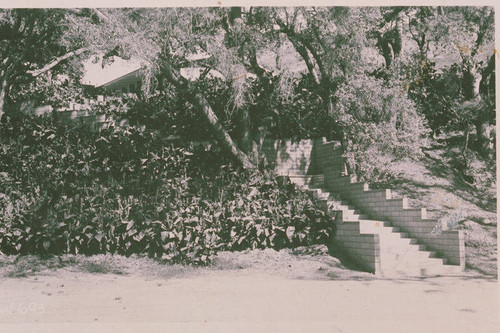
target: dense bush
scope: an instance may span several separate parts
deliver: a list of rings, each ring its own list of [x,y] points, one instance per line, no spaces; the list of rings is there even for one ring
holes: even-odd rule
[[[422,60],[417,57],[407,65],[407,75],[409,79],[414,78],[409,86],[408,95],[416,104],[420,114],[424,115],[430,127],[434,133],[438,134],[449,129],[450,122],[457,122],[456,117],[461,114],[453,112],[453,105],[461,98],[460,93],[461,86],[460,75],[460,70],[457,65],[446,68],[439,72],[435,68],[435,64]]]
[[[417,111],[415,105],[406,95],[405,91],[398,85],[383,84],[380,80],[363,76],[347,85],[343,85],[337,93],[338,104],[335,112],[339,123],[344,130],[344,147],[348,164],[360,178],[374,182],[384,181],[391,177],[390,168],[390,163],[395,160],[408,157],[415,158],[422,156],[422,148],[428,146],[428,131],[425,120]]]
[[[208,263],[218,250],[237,250],[269,247],[278,248],[325,242],[333,231],[330,219],[306,193],[298,192],[292,184],[280,181],[269,171],[248,172],[232,165],[228,156],[221,152],[188,146],[180,147],[165,143],[158,131],[118,120],[97,132],[61,125],[48,118],[13,118],[0,125],[0,252],[6,254],[116,253],[127,255],[138,253],[164,258],[170,261],[203,264]]]

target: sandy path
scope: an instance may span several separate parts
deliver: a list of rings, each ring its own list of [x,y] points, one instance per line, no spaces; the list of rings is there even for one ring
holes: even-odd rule
[[[0,287],[0,332],[27,330],[32,331],[89,331],[88,323],[92,323],[95,331],[99,329],[141,332],[147,330],[164,331],[166,326],[175,331],[199,331],[199,325],[209,331],[234,331],[235,327],[240,331],[310,331],[317,328],[330,332],[377,331],[394,332],[471,332],[497,332],[500,326],[498,288],[497,281],[488,279],[445,277],[420,280],[396,280],[368,279],[336,281],[294,279],[242,270],[226,271],[212,271],[189,278],[153,279],[133,275],[89,274],[60,270],[51,275],[13,279],[1,279]],[[27,326],[18,323],[32,323]]]

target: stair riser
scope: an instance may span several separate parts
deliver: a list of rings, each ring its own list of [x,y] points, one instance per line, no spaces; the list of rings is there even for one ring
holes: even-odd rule
[[[324,184],[324,177],[296,177],[293,181],[301,188],[310,192],[321,201],[324,210],[340,213],[340,220],[336,219],[339,228],[335,240],[353,257],[362,261],[366,260],[366,267],[375,267],[375,274],[386,276],[429,276],[459,273],[461,267],[445,265],[445,260],[437,257],[436,253],[427,250],[427,246],[418,243],[416,239],[410,238],[408,232],[401,232],[401,226],[393,226],[397,221],[392,222],[372,220],[349,202],[340,200],[329,191],[323,188]],[[357,198],[352,197],[353,192],[339,191],[344,194],[349,194],[347,199],[352,199],[356,202],[360,201],[373,202],[385,202],[391,206],[405,208],[403,220],[407,216],[412,216],[425,218],[425,210],[407,209],[407,201],[399,199],[391,199],[391,192],[387,190],[368,190],[367,185],[360,183],[348,184],[349,179],[343,176],[345,185],[355,190]],[[418,227],[426,226],[431,223],[431,220],[424,220]]]

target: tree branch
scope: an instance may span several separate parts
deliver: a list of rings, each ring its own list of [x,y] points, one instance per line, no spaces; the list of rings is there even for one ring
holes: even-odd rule
[[[67,59],[81,54],[90,50],[90,47],[84,47],[67,53],[57,58],[53,61],[42,68],[41,69],[28,71],[27,73],[33,75],[31,76],[36,77],[51,69],[57,65],[61,62]]]
[[[313,77],[316,84],[319,85],[321,84],[321,81],[314,64],[312,61],[311,57],[309,56],[308,49],[301,44],[296,38],[287,34],[288,38],[294,46],[297,51],[303,59],[305,62],[308,69],[310,73]]]
[[[92,10],[101,20],[109,22],[110,20],[108,16],[103,13],[98,9],[97,8],[93,8]]]
[[[327,77],[327,73],[326,72],[322,61],[320,57],[312,45],[308,40],[304,38],[300,38],[301,43],[307,48],[312,55],[316,62],[318,66],[320,72],[323,78]]]
[[[256,167],[250,160],[248,156],[238,148],[229,134],[222,125],[213,110],[210,104],[202,93],[193,88],[188,80],[181,76],[177,69],[172,66],[168,60],[164,62],[164,67],[163,67],[166,79],[178,88],[188,91],[191,95],[190,102],[201,111],[212,127],[214,135],[218,142],[230,152],[241,164],[245,169],[252,169]]]
[[[248,55],[250,63],[249,69],[247,66],[244,66],[248,69],[246,70],[250,69],[252,71],[259,76],[261,76],[268,72],[267,71],[267,70],[261,67],[258,63],[255,47],[249,43],[249,53]]]
[[[286,24],[275,14],[275,21],[280,28],[280,32],[284,33],[288,38],[296,50],[303,59],[305,61],[306,65],[316,84],[319,86],[321,85],[321,81],[314,64],[308,52],[308,50],[300,41],[295,34],[293,28]]]

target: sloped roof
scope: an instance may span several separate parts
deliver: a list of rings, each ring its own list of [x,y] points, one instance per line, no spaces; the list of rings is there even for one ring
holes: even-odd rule
[[[121,78],[138,71],[142,68],[142,64],[136,60],[127,60],[117,57],[112,57],[111,62],[107,63],[103,66],[102,61],[102,55],[94,55],[83,63],[84,69],[84,74],[79,83],[86,85],[91,85],[96,87],[100,87],[116,81]]]

